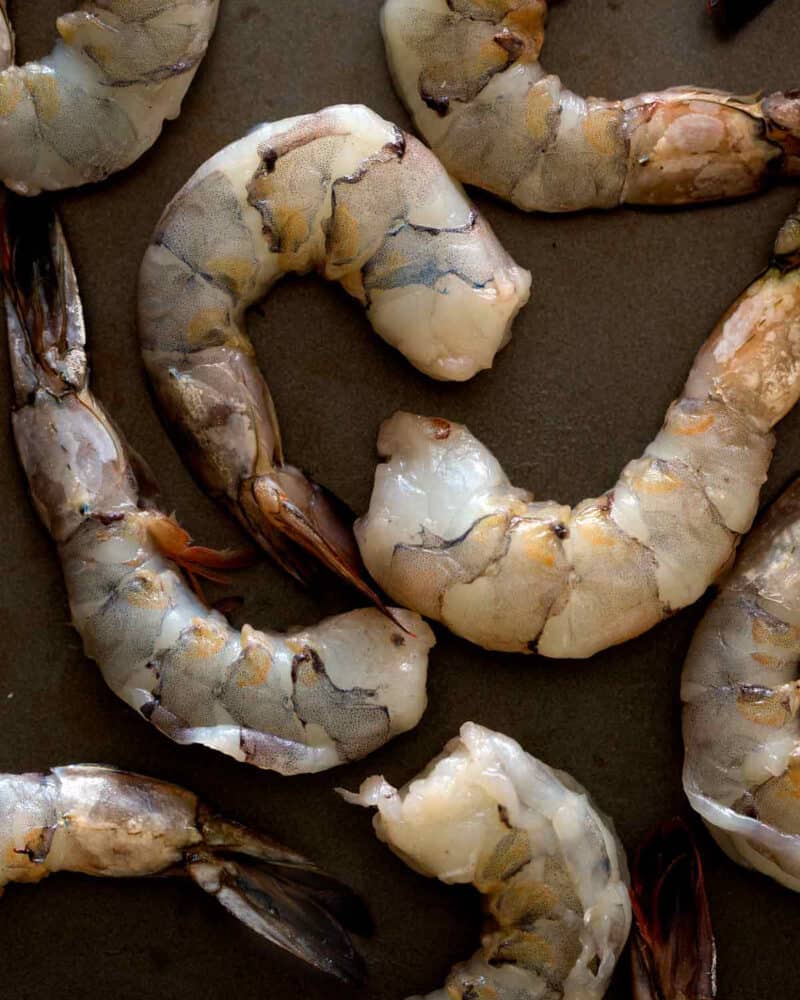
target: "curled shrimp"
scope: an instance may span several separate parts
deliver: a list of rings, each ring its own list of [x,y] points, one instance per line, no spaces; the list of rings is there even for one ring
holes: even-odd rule
[[[288,774],[321,770],[364,755],[417,723],[425,707],[426,655],[434,640],[428,627],[417,617],[396,609],[393,621],[373,608],[328,618],[315,627],[284,635],[250,628],[233,629],[222,615],[207,608],[187,585],[181,572],[214,578],[238,557],[191,546],[185,532],[140,491],[136,463],[121,435],[89,389],[82,309],[69,253],[56,218],[47,207],[17,199],[10,201],[3,243],[6,312],[15,398],[13,432],[36,508],[58,547],[75,627],[113,692],[177,743],[202,743],[242,761]]]
[[[0,895],[9,883],[35,883],[59,871],[117,878],[173,875],[188,877],[252,930],[311,965],[346,982],[360,982],[364,973],[363,963],[344,928],[366,930],[370,920],[356,894],[308,860],[262,834],[214,814],[189,791],[165,782],[108,767],[84,764],[58,767],[47,773],[0,774]]]
[[[382,426],[377,448],[387,461],[377,468],[369,511],[355,529],[368,571],[395,600],[445,624],[452,631],[490,649],[579,658],[634,637],[700,597],[730,561],[740,538],[752,524],[775,444],[771,428],[793,407],[800,392],[800,216],[787,220],[776,242],[774,263],[731,307],[699,352],[680,397],[671,405],[661,430],[642,457],[627,464],[614,488],[573,508],[549,501],[535,503],[529,492],[513,487],[495,457],[461,425],[398,412]]]
[[[337,282],[363,305],[375,331],[422,371],[438,379],[466,379],[491,364],[496,351],[506,343],[513,318],[527,299],[531,275],[514,264],[485,222],[425,147],[365,107],[343,105],[261,127],[216,155],[198,170],[163,214],[141,268],[139,296],[140,329],[145,363],[168,426],[174,430],[198,480],[233,511],[247,531],[295,576],[304,577],[308,552],[369,594],[350,527],[326,493],[299,470],[285,463],[275,411],[245,326],[245,312],[285,274],[316,272]]]
[[[60,37],[53,51],[41,61],[14,68],[12,36],[4,2],[0,7],[0,181],[21,194],[36,194],[42,190],[57,190],[99,181],[135,162],[157,140],[165,120],[177,117],[183,99],[205,53],[217,19],[219,0],[85,0],[78,11],[61,16],[56,23]]]
[[[734,568],[695,632],[683,671],[682,687],[685,758],[683,781],[686,794],[726,853],[740,864],[757,869],[796,891],[800,889],[800,678],[800,481],[794,482],[773,506],[745,542]]]
[[[761,100],[695,87],[679,87],[618,101],[580,97],[563,87],[559,77],[545,72],[539,61],[548,6],[547,0],[387,0],[381,16],[390,67],[400,96],[414,118],[417,127],[450,172],[461,181],[487,189],[525,210],[557,212],[616,207],[620,204],[683,204],[742,196],[758,191],[771,177],[800,173],[800,100],[795,93],[775,93]]]
[[[428,995],[426,1000],[523,1000],[598,1000],[604,995],[630,929],[631,913],[624,851],[614,832],[612,823],[597,810],[584,790],[570,775],[554,770],[529,755],[513,739],[468,722],[423,773],[398,791],[379,775],[366,780],[358,794],[342,793],[352,803],[378,809],[374,824],[378,837],[416,871],[451,884],[473,884],[482,895],[487,920],[479,950],[466,962],[452,968],[444,988]]]

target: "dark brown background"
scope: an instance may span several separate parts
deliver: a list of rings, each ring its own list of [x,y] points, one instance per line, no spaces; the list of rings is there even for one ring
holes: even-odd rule
[[[184,783],[232,816],[267,829],[346,878],[370,900],[378,933],[364,948],[372,975],[360,998],[395,1000],[439,986],[450,964],[475,948],[479,919],[476,897],[416,876],[374,839],[367,814],[345,805],[331,791],[379,770],[398,783],[414,775],[467,718],[503,730],[548,762],[574,773],[614,817],[628,848],[657,820],[686,808],[680,787],[679,672],[699,604],[637,640],[581,664],[488,654],[442,632],[431,662],[429,709],[418,729],[358,765],[314,777],[287,779],[247,768],[207,750],[178,748],[149,728],[108,691],[72,630],[54,549],[33,516],[5,419],[1,418],[3,515],[0,519],[0,770],[20,771],[76,761],[106,761]],[[475,196],[510,252],[534,273],[534,296],[493,370],[460,387],[428,382],[371,333],[361,313],[339,290],[314,281],[288,281],[275,290],[251,327],[281,415],[289,455],[361,512],[368,503],[378,422],[398,407],[464,420],[498,454],[515,482],[570,503],[603,490],[654,435],[702,340],[723,310],[764,264],[775,232],[798,194],[785,187],[745,203],[672,213],[632,211],[559,218],[531,218],[485,196]],[[219,29],[179,119],[131,170],[100,187],[60,199],[81,284],[99,395],[157,471],[165,493],[197,539],[214,544],[237,538],[234,528],[195,488],[159,424],[142,379],[133,318],[137,266],[160,210],[200,163],[255,124],[342,102],[363,102],[405,126],[409,123],[390,86],[377,24],[379,0],[223,0]],[[264,944],[189,884],[175,882],[115,882],[62,876],[39,888],[11,887],[0,905],[1,993],[6,1000],[110,994],[118,1000],[293,996],[313,1000],[354,997]],[[741,91],[797,86],[800,32],[794,0],[778,0],[732,41],[718,38],[704,19],[703,0],[569,0],[553,12],[545,59],[575,90],[618,97],[679,83],[717,85]],[[720,952],[720,996],[728,1000],[797,997],[795,951],[800,922],[798,897],[732,864],[701,833]],[[266,563],[237,581],[250,621],[282,628],[355,605],[355,595],[333,583],[323,596],[311,597]],[[23,59],[46,51],[62,0],[10,0]],[[782,425],[766,500],[800,469],[799,412]],[[630,996],[624,962],[608,997]],[[0,377],[0,414],[8,413],[7,380]]]

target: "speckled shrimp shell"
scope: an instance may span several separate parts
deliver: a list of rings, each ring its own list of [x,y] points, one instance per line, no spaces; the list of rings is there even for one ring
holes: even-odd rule
[[[141,267],[139,309],[144,359],[167,425],[174,430],[197,477],[212,494],[223,500],[260,543],[296,575],[303,575],[297,544],[355,583],[360,578],[357,551],[346,551],[353,533],[324,494],[298,470],[284,463],[276,414],[246,331],[245,314],[284,274],[316,272],[337,282],[364,307],[375,331],[423,372],[438,379],[466,379],[490,365],[496,352],[507,341],[512,320],[528,297],[530,274],[516,266],[459,188],[425,147],[363,106],[337,106],[314,114],[262,126],[204,164],[165,210]]]
[[[770,509],[755,531],[746,539],[735,567],[696,630],[682,674],[683,728],[685,746],[684,787],[688,797],[724,850],[740,864],[757,869],[793,889],[800,890],[800,684],[798,666],[800,662],[800,481],[796,481]]]
[[[48,773],[0,774],[0,896],[8,883],[35,883],[58,871],[110,877],[187,876],[252,930],[306,962],[346,982],[357,982],[363,977],[363,964],[343,926],[359,931],[368,922],[362,905],[353,892],[297,853],[255,831],[215,815],[189,791],[158,780],[107,767],[83,764],[55,768]]]
[[[473,884],[483,896],[486,923],[479,950],[465,963],[453,967],[444,988],[427,995],[429,1000],[598,1000],[604,995],[630,929],[631,914],[625,853],[609,820],[597,810],[582,787],[566,773],[556,771],[529,755],[512,739],[470,722],[421,775],[397,791],[380,775],[366,780],[358,795],[343,793],[349,802],[378,809],[374,824],[378,837],[416,871],[451,884]]]
[[[120,434],[89,389],[81,305],[67,249],[55,218],[38,204],[13,199],[3,237],[6,312],[15,395],[13,431],[35,505],[58,548],[68,591],[73,624],[114,692],[177,743],[201,743],[243,761],[286,774],[317,771],[363,756],[417,723],[425,707],[426,654],[433,643],[432,633],[418,617],[398,610],[392,620],[371,608],[329,618],[316,626],[286,635],[231,627],[222,615],[207,608],[192,592],[172,556],[191,571],[199,560],[180,547],[182,530],[140,491],[131,454]],[[195,550],[211,566],[225,565],[221,555]]]
[[[369,512],[355,527],[366,567],[392,598],[446,624],[452,631],[490,649],[538,653],[550,657],[584,657],[642,633],[673,612],[697,600],[730,562],[741,535],[750,529],[775,444],[770,429],[793,407],[800,392],[800,221],[792,215],[777,238],[774,263],[732,306],[699,352],[680,397],[670,406],[662,429],[642,457],[627,464],[614,488],[571,509],[554,501],[534,502],[530,493],[512,486],[496,459],[464,426],[399,412],[383,425],[377,445],[386,462],[378,467]]]
[[[58,18],[57,26],[60,38],[52,52],[41,61],[14,68],[12,39],[4,2],[0,2],[0,181],[23,195],[68,188],[102,180],[133,163],[158,139],[165,119],[175,118],[208,45],[216,23],[219,0],[86,0],[77,11]]]
[[[555,212],[614,207],[620,204],[681,204],[747,195],[759,190],[772,176],[798,174],[800,167],[800,100],[795,93],[775,93],[761,101],[697,87],[679,87],[618,101],[580,97],[565,88],[558,77],[547,73],[539,63],[548,4],[545,0],[386,0],[381,19],[390,67],[399,93],[414,118],[417,127],[451,173],[465,183],[485,188],[527,210]]]

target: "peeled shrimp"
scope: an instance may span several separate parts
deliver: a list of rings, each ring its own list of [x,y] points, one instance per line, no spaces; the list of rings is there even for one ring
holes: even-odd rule
[[[444,988],[427,995],[427,1000],[597,1000],[604,995],[631,926],[625,855],[609,820],[598,811],[575,779],[536,760],[510,738],[469,722],[420,776],[398,791],[378,775],[365,781],[358,795],[343,793],[348,802],[378,809],[374,824],[378,837],[416,871],[451,884],[473,884],[484,897],[486,924],[480,948],[469,960],[452,968]]]
[[[771,508],[744,545],[735,567],[696,630],[684,668],[682,683],[684,741],[685,745],[684,788],[692,806],[700,813],[718,843],[738,863],[761,871],[794,890],[800,890],[800,731],[798,720],[800,702],[800,481],[796,481]]]
[[[538,653],[550,657],[584,657],[642,633],[673,612],[697,600],[731,560],[739,539],[752,525],[775,442],[769,429],[791,409],[800,394],[800,216],[791,216],[777,239],[774,264],[734,303],[698,354],[681,395],[670,407],[662,429],[641,458],[628,463],[613,489],[572,509],[552,501],[534,503],[530,492],[512,487],[497,460],[464,426],[398,412],[382,426],[377,448],[387,461],[378,467],[369,512],[355,527],[366,567],[392,598],[446,624],[452,631],[490,649]]]
[[[100,181],[135,162],[158,139],[165,119],[177,118],[183,99],[203,57],[216,23],[219,0],[85,0],[78,11],[61,16],[56,23],[60,38],[52,52],[41,61],[13,68],[13,46],[4,4],[0,5],[0,140],[0,181],[20,193],[28,195]]]
[[[137,460],[89,388],[82,309],[67,248],[56,220],[46,208],[17,199],[10,203],[3,249],[6,312],[15,398],[14,435],[37,510],[59,549],[74,624],[89,656],[96,660],[111,689],[167,736],[180,743],[200,743],[257,766],[289,774],[321,770],[365,755],[417,723],[424,709],[427,653],[434,641],[429,628],[417,617],[396,609],[393,620],[372,609],[350,612],[287,635],[230,627],[223,615],[208,609],[191,590],[181,573],[214,577],[232,560],[224,554],[190,546],[186,533],[159,509],[145,489],[153,477]]]
[[[423,372],[436,378],[462,380],[491,365],[495,352],[506,343],[513,318],[528,298],[530,275],[515,265],[484,221],[426,148],[365,107],[344,105],[261,127],[204,163],[166,209],[142,264],[139,297],[140,326],[145,363],[168,426],[174,428],[196,476],[212,494],[223,500],[255,538],[296,576],[305,573],[299,545],[358,586],[362,572],[350,527],[321,489],[284,460],[275,410],[245,327],[245,314],[284,274],[316,272],[337,282],[363,305],[376,332]]]
[[[193,793],[162,781],[98,765],[70,765],[42,774],[0,774],[0,896],[8,883],[35,883],[56,872],[73,872],[114,878],[175,875],[188,876],[249,928],[308,963],[349,983],[363,978],[363,964],[342,924],[356,930],[365,923],[363,906],[353,892],[300,855],[257,832],[213,814]]]
[[[525,210],[557,212],[614,207],[620,204],[682,204],[743,196],[757,191],[773,177],[800,173],[800,100],[794,92],[772,94],[761,101],[697,87],[679,87],[618,101],[580,97],[563,87],[559,78],[546,72],[539,62],[548,5],[546,0],[387,0],[381,16],[390,67],[399,93],[423,136],[451,173],[461,181],[487,189]]]

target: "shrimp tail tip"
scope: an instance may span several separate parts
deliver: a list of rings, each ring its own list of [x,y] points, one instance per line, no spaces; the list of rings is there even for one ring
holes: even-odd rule
[[[634,921],[631,954],[633,1000],[713,1000],[716,996],[716,950],[701,860],[693,835],[682,819],[676,818],[662,824],[648,835],[637,850],[632,869],[632,888],[631,893]]]
[[[274,944],[321,971],[348,984],[359,985],[367,978],[365,966],[345,927],[362,934],[372,930],[371,919],[365,905],[352,890],[302,857],[267,838],[234,823],[212,818],[203,823],[204,845],[193,850],[185,865],[189,876],[248,927]]]
[[[243,485],[240,499],[249,527],[256,535],[264,548],[295,578],[308,585],[313,576],[313,564],[309,556],[316,558],[330,571],[359,590],[403,631],[409,632],[391,612],[370,584],[353,535],[353,514],[337,497],[293,466],[284,466],[268,475],[249,480]]]
[[[8,193],[0,203],[0,266],[13,381],[18,405],[24,403],[31,393],[44,384],[57,396],[83,388],[87,377],[84,321],[77,283],[68,247],[51,200],[47,197],[30,199]]]

